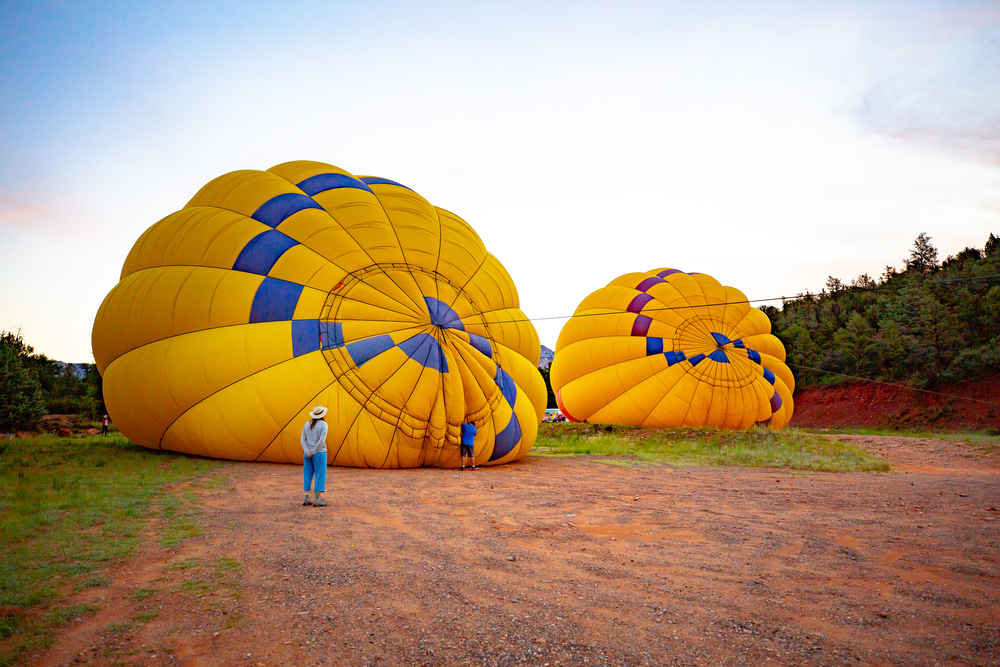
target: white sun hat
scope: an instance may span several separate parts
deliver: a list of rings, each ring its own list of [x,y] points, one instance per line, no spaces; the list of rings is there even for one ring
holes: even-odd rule
[[[321,419],[327,414],[328,408],[318,405],[310,412],[309,416],[313,419]]]

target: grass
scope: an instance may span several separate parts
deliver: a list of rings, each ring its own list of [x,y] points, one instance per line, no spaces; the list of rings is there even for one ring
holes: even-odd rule
[[[125,633],[132,632],[154,619],[159,615],[159,611],[151,611],[137,614],[132,618],[128,620],[107,625],[106,632],[111,633]]]
[[[173,545],[193,533],[190,509],[165,487],[209,472],[221,465],[214,461],[143,449],[121,436],[63,439],[51,435],[30,439],[3,440],[0,460],[0,606],[17,608],[14,614],[0,620],[0,667],[16,663],[28,650],[49,646],[54,629],[89,610],[66,606],[71,592],[110,584],[102,574],[103,569],[136,553],[140,530],[157,504],[166,507],[165,541]]]
[[[688,465],[727,465],[832,472],[862,471],[871,472],[886,472],[891,468],[889,463],[849,444],[795,429],[776,431],[760,427],[739,431],[704,428],[673,428],[659,429],[562,423],[540,425],[538,438],[532,453],[544,456],[604,456],[626,461]]]
[[[241,595],[240,582],[242,565],[234,558],[226,556],[221,556],[206,562],[196,558],[189,559],[167,567],[166,571],[186,571],[186,578],[178,585],[178,589],[198,597],[205,597],[221,593],[233,599],[239,599]]]
[[[972,443],[985,443],[1000,444],[1000,431],[991,428],[980,432],[971,431],[965,432],[957,431],[953,432],[939,431],[902,430],[882,428],[863,427],[855,427],[851,428],[831,428],[827,429],[811,428],[802,430],[812,433],[849,434],[900,437],[912,437],[960,441]]]

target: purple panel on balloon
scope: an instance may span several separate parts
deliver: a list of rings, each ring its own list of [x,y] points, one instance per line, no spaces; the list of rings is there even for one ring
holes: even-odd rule
[[[683,273],[682,271],[675,269],[669,269],[662,271],[657,274],[659,277],[664,278],[670,275],[677,273]]]
[[[769,402],[771,407],[772,413],[777,411],[782,405],[782,400],[776,390]]]
[[[640,313],[644,306],[654,298],[646,294],[642,293],[633,298],[627,308],[627,312]]]
[[[645,292],[654,285],[666,282],[661,278],[653,276],[645,279],[635,288],[641,292]]]
[[[652,320],[650,317],[642,315],[638,315],[633,324],[631,334],[633,336],[646,336],[650,327]]]

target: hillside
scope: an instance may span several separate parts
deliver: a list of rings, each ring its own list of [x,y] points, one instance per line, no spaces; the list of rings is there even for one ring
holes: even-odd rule
[[[795,410],[790,427],[834,428],[863,427],[911,430],[954,431],[977,431],[1000,428],[1000,374],[991,377],[959,383],[943,384],[934,390],[954,397],[920,392],[898,387],[869,383],[847,384],[835,387],[814,387],[797,392],[795,396]]]

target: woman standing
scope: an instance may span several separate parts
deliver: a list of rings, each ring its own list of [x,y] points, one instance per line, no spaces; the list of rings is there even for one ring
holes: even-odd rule
[[[322,406],[316,406],[309,415],[311,419],[303,426],[301,438],[301,445],[304,451],[303,469],[304,483],[304,495],[303,506],[313,505],[319,507],[328,506],[321,496],[325,489],[325,483],[327,468],[327,453],[325,440],[328,432],[328,426],[323,419],[329,409]],[[310,498],[311,486],[314,493],[315,499]],[[313,487],[313,478],[315,478],[315,486]]]

